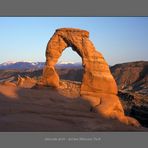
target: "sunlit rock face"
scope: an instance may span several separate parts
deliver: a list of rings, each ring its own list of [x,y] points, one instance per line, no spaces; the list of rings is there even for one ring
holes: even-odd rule
[[[43,72],[42,84],[49,86],[52,86],[56,88],[60,88],[60,82],[59,77],[55,70],[55,65],[65,48],[70,47],[82,58],[82,64],[84,69],[82,83],[81,82],[80,93],[81,97],[89,102],[92,107],[100,114],[104,117],[110,118],[116,118],[123,122],[127,124],[133,124],[137,126],[139,125],[137,121],[134,119],[127,117],[125,117],[123,109],[118,97],[117,96],[117,86],[115,81],[109,69],[109,67],[107,63],[101,53],[97,51],[92,42],[90,41],[89,36],[89,32],[84,30],[69,28],[60,28],[62,29],[57,29],[54,34],[49,41],[47,45],[46,52],[46,63]]]

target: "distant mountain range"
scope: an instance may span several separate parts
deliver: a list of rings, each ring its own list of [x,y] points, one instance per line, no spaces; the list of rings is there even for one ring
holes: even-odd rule
[[[115,79],[117,83],[119,89],[124,89],[131,90],[140,91],[143,93],[147,93],[148,89],[148,61],[136,61],[138,62],[133,62],[118,64],[115,65],[110,67],[111,72]],[[8,62],[0,64],[0,80],[11,78],[16,80],[18,74],[22,76],[23,76],[27,75],[32,77],[37,76],[41,76],[42,74],[42,70],[45,64],[45,62]],[[60,62],[56,64],[56,68],[59,75],[61,79],[77,81],[82,81],[83,73],[82,63],[78,63],[61,61]]]
[[[43,68],[45,64],[45,62],[27,62],[22,61],[18,62],[9,62],[1,63],[0,65],[0,69],[3,70],[9,69],[9,70],[13,69],[22,70],[27,70],[31,69],[34,70],[38,70]],[[73,63],[75,62],[70,62],[60,61],[60,62],[56,64],[56,68],[81,68],[82,66],[83,65],[79,62]]]

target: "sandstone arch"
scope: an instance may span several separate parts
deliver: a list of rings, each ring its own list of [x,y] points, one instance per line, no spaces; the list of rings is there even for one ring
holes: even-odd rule
[[[57,29],[54,34],[49,41],[47,45],[46,52],[46,63],[43,72],[43,78],[42,80],[44,85],[48,85],[59,88],[59,77],[57,73],[56,72],[54,67],[62,53],[65,48],[70,47],[79,54],[82,59],[82,64],[84,68],[84,70],[82,82],[80,92],[81,96],[88,101],[95,110],[100,114],[105,117],[109,117],[116,118],[125,123],[129,124],[139,125],[137,121],[128,117],[125,117],[124,112],[118,97],[117,96],[117,86],[115,81],[109,69],[109,67],[101,53],[96,50],[93,44],[89,39],[89,32],[85,30],[76,29],[70,28],[60,28],[62,29]]]

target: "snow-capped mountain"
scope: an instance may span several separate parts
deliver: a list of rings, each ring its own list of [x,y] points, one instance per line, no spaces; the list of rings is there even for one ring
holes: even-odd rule
[[[16,69],[21,70],[34,69],[32,70],[42,69],[44,67],[45,63],[46,62],[33,62],[21,61],[17,62],[9,61],[7,62],[1,63],[0,65],[0,69]],[[56,68],[79,68],[81,67],[81,63],[80,62],[74,63],[76,62],[65,61],[61,61],[56,64]]]
[[[62,60],[57,63],[59,64],[75,64],[75,62],[68,61],[64,61]]]
[[[77,62],[65,61],[60,61],[56,64],[56,68],[81,68],[82,66],[81,62]]]
[[[1,64],[0,65],[6,66],[11,64],[15,64],[17,62],[12,61],[8,61],[6,62],[5,62]]]
[[[11,61],[0,64],[0,69],[17,69],[21,70],[24,69],[22,70],[29,69],[39,69],[43,68],[44,64],[44,62],[27,62],[23,61],[17,62],[9,62]]]

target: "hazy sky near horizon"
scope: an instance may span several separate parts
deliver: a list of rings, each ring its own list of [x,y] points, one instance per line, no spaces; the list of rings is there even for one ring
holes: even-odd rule
[[[107,62],[111,65],[118,63],[128,62],[131,61],[148,60],[148,17],[0,17],[0,56],[1,54],[0,63],[8,61],[45,61],[45,50],[48,42],[57,28],[69,27],[76,28],[84,29],[90,31],[90,39],[93,43],[97,50],[101,52],[104,56]],[[81,58],[74,52],[69,48],[64,51],[60,59],[58,60],[77,62],[81,61]]]

